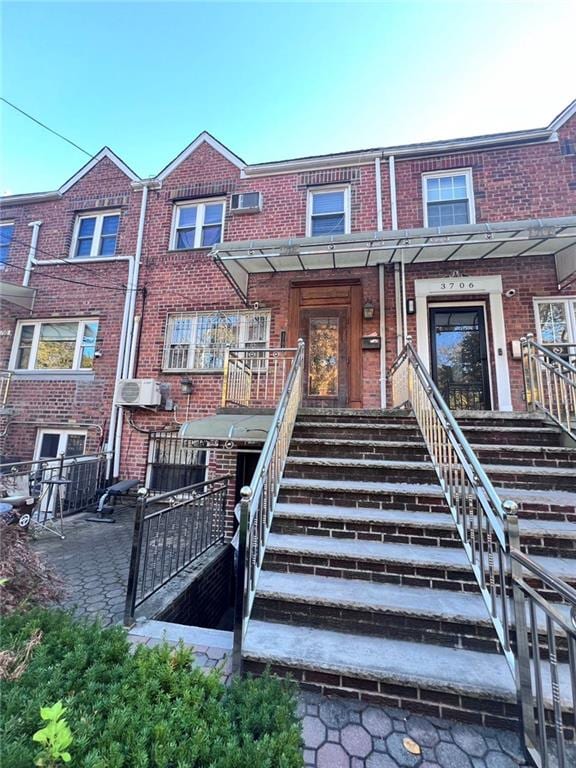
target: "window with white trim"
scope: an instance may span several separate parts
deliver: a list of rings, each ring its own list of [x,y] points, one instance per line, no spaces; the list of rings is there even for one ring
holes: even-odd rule
[[[188,313],[169,316],[166,331],[163,365],[163,369],[169,371],[219,371],[223,369],[226,348],[241,348],[257,350],[268,347],[270,332],[270,310],[266,311],[232,311]]]
[[[327,236],[335,234],[344,234],[350,232],[350,187],[345,187],[325,189],[309,189],[308,196],[307,236]]]
[[[120,215],[118,211],[77,216],[75,224],[71,255],[76,258],[112,257],[116,252]]]
[[[173,220],[173,230],[171,240],[171,249],[180,250],[209,247],[221,241],[222,239],[225,204],[223,200],[217,201],[212,200],[203,202],[187,203],[179,203],[175,205]]]
[[[429,174],[423,174],[424,218],[424,226],[431,227],[441,227],[475,223],[475,217],[472,180],[472,173],[470,169]]]
[[[550,347],[559,354],[565,353],[572,355],[576,353],[576,297],[559,298],[553,297],[535,300],[535,310],[538,342]]]
[[[0,268],[1,270],[8,261],[11,243],[14,231],[14,222],[6,222],[1,224],[0,225]]]
[[[20,321],[17,327],[10,368],[14,370],[74,370],[83,371],[92,369],[99,321],[91,319],[76,320]]]

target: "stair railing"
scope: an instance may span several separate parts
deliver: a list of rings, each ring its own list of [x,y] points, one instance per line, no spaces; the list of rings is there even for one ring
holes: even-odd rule
[[[576,365],[535,341],[533,334],[528,334],[521,339],[524,386],[527,407],[529,411],[538,410],[546,414],[554,421],[571,437],[576,440]]]
[[[515,675],[515,659],[511,647],[509,605],[506,593],[508,573],[507,555],[508,549],[507,527],[509,523],[515,524],[517,507],[513,502],[502,502],[428,372],[409,340],[391,369],[393,405],[397,407],[410,404],[414,412],[428,449],[438,478],[502,648],[511,671]]]
[[[245,486],[241,490],[239,533],[236,574],[233,657],[233,672],[240,673],[242,669],[242,648],[254,600],[259,575],[263,562],[267,540],[271,528],[274,510],[287,457],[293,430],[302,396],[304,353],[304,342],[300,340],[278,404],[250,486]]]
[[[490,615],[503,652],[515,680],[525,746],[537,768],[549,768],[552,764],[551,735],[555,744],[555,767],[566,768],[573,763],[576,750],[569,755],[564,736],[566,731],[574,740],[576,728],[576,590],[544,569],[533,559],[521,552],[518,519],[518,505],[512,500],[501,501],[427,370],[409,340],[391,369],[393,406],[411,405],[423,435],[441,486]],[[512,588],[513,603],[508,607],[507,586]]]

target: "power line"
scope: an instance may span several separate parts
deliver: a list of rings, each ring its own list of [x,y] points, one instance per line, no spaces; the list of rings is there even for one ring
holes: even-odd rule
[[[7,104],[9,106],[48,131],[60,138],[91,158],[95,156],[81,147],[70,139],[51,128],[22,109],[9,101],[5,97],[0,97],[0,100]]]
[[[104,289],[121,291],[123,293],[130,290],[133,291],[142,290],[142,289],[117,286],[108,286],[100,284],[88,283],[59,276],[45,274],[37,272],[35,269],[24,267],[22,267],[11,262],[7,261],[4,265],[23,272],[29,272],[41,278],[65,282],[95,288],[104,288]]]

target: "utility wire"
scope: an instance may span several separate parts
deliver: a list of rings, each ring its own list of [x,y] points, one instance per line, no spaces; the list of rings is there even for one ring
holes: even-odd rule
[[[127,291],[143,290],[136,288],[128,288],[128,286],[108,286],[100,284],[89,283],[59,276],[51,275],[37,272],[36,269],[22,267],[11,262],[7,261],[4,265],[23,272],[33,273],[35,276],[46,279],[60,281],[95,288],[104,288],[104,289],[121,291],[123,293]]]
[[[9,106],[48,131],[60,138],[80,151],[91,158],[95,156],[81,147],[70,139],[51,128],[22,109],[9,101],[5,97],[0,97],[0,100],[7,104]]]

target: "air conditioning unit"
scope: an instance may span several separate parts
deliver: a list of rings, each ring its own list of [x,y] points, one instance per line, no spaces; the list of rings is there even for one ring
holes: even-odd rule
[[[162,401],[161,388],[159,383],[153,379],[125,379],[118,382],[116,387],[115,400],[116,405],[122,406],[143,407],[151,407],[160,406]]]
[[[235,213],[254,213],[262,210],[262,194],[259,192],[248,192],[244,193],[231,194],[231,211]]]

